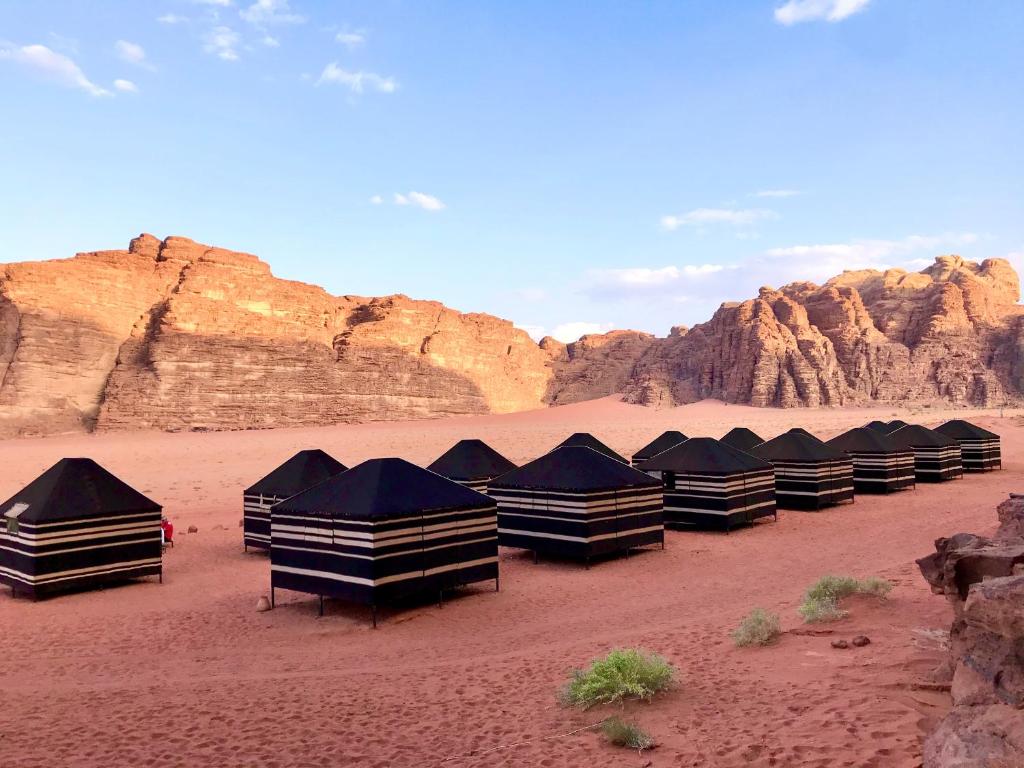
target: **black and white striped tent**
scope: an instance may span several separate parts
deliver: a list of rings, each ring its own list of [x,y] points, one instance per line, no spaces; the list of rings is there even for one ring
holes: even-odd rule
[[[272,510],[271,563],[271,586],[318,595],[330,597],[376,606],[419,592],[443,590],[483,580],[498,579],[496,504],[488,497],[402,459],[386,458],[366,461],[275,505]]]
[[[959,443],[951,437],[919,425],[907,425],[890,433],[889,437],[899,446],[911,449],[914,454],[915,477],[917,481],[938,482],[963,477],[962,454]]]
[[[593,557],[657,543],[664,544],[661,481],[588,447],[566,446],[557,449],[499,478],[489,485],[489,494],[498,503],[499,541],[502,545],[555,556],[589,560]]]
[[[1001,469],[1001,449],[999,435],[963,420],[956,419],[947,422],[934,430],[957,440],[961,447],[963,468],[967,471],[988,471]]]
[[[775,478],[776,502],[779,507],[795,509],[819,509],[823,507],[854,501],[853,464],[848,455],[814,438],[798,432],[787,432],[751,449],[751,454],[768,461],[774,466]]]
[[[686,440],[687,438],[682,432],[674,430],[664,432],[658,437],[637,451],[632,457],[632,466],[636,467],[637,465]]]
[[[11,587],[12,591],[36,597],[60,591],[84,588],[108,582],[162,574],[161,507],[88,458],[64,458],[0,506],[0,582]]]
[[[661,476],[664,487],[664,517],[666,526],[714,528],[728,530],[739,525],[752,523],[758,518],[776,515],[774,471],[770,463],[711,438],[690,438],[639,466],[644,472]]]
[[[271,529],[271,506],[343,471],[347,468],[321,449],[312,449],[299,452],[243,492],[243,540],[246,551],[249,547],[269,549]]]
[[[516,468],[517,466],[480,439],[464,439],[457,443],[428,466],[429,470],[479,492],[486,493],[487,485],[491,480]]]
[[[885,493],[910,489],[915,486],[914,455],[912,450],[898,446],[889,435],[873,429],[857,427],[829,440],[827,444],[849,455],[853,464],[854,489],[856,493]]]
[[[764,439],[748,428],[742,427],[735,427],[728,432],[721,438],[721,442],[732,447],[748,453],[754,447],[764,442]]]
[[[579,432],[581,433],[575,433],[558,445],[556,448],[567,447],[587,447],[623,463],[628,465],[630,462],[595,437],[589,433]]]

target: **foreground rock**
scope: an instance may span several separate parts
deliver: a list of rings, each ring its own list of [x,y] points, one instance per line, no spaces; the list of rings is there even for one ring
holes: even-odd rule
[[[949,667],[939,673],[952,678],[953,709],[925,743],[925,768],[992,768],[1024,765],[1024,539],[1019,534],[1024,518],[1024,498],[1011,498],[999,506],[1000,527],[994,540],[965,533],[936,541],[936,552],[918,561],[922,574],[936,593],[945,595],[953,607],[954,619],[950,635],[951,644]]]

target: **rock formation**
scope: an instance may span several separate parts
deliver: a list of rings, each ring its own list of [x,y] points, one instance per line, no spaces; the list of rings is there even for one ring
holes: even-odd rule
[[[939,672],[951,680],[952,710],[925,742],[925,768],[987,768],[1024,765],[1024,535],[1024,498],[1013,496],[998,507],[1000,526],[994,539],[962,533],[936,542],[936,552],[917,561],[922,573],[935,593],[944,595],[953,607],[954,619],[950,634],[950,656],[948,668]]]
[[[656,341],[638,361],[624,391],[628,402],[670,406],[710,397],[738,403],[781,407],[859,404],[871,401],[902,402],[950,401],[963,404],[992,405],[1020,397],[1024,336],[1018,277],[1006,260],[990,258],[979,265],[956,256],[943,256],[922,272],[912,274],[900,269],[846,272],[822,285],[794,283],[777,290],[762,288],[757,299],[723,305],[709,322]]]
[[[918,274],[900,270],[847,272],[819,286],[807,282],[762,289],[756,299],[722,305],[710,321],[689,329],[679,326],[663,340],[637,331],[614,331],[563,344],[548,337],[538,345],[506,321],[484,314],[462,314],[435,302],[389,297],[332,296],[316,286],[279,279],[255,256],[202,245],[184,238],[141,235],[125,250],[82,253],[70,259],[0,265],[0,437],[88,429],[235,429],[516,411],[622,393],[629,402],[666,407],[710,397],[762,406],[814,406],[938,400],[986,406],[1020,398],[1024,374],[1024,323],[1016,274],[1006,261],[994,259],[977,264],[946,255]]]

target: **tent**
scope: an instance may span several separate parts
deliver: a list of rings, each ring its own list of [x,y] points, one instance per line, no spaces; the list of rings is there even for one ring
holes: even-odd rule
[[[36,597],[55,592],[99,585],[103,583],[154,575],[162,578],[161,506],[129,486],[89,458],[63,458],[0,506],[0,582],[11,587],[12,591]]]
[[[637,451],[632,457],[632,466],[636,467],[637,465],[674,446],[688,439],[683,433],[675,430],[670,430],[663,433],[645,446]]]
[[[907,425],[890,433],[889,437],[900,447],[912,449],[914,455],[915,477],[917,481],[937,482],[961,478],[963,473],[961,446],[951,437],[919,425]]]
[[[345,470],[345,466],[323,451],[318,449],[300,451],[270,473],[243,491],[243,540],[246,551],[250,547],[269,549],[271,529],[271,508],[274,504],[309,488]]]
[[[913,488],[915,483],[914,454],[910,449],[899,447],[888,435],[873,429],[861,427],[849,430],[825,443],[849,455],[852,460],[855,492],[885,493]]]
[[[736,427],[731,430],[721,438],[721,442],[732,447],[748,453],[755,446],[764,442],[763,438],[758,435],[750,429],[743,427]]]
[[[666,525],[723,529],[727,531],[738,525],[750,523],[761,517],[776,515],[774,471],[771,464],[712,438],[690,438],[639,466],[645,473],[660,473],[665,491],[664,513]]]
[[[889,422],[885,426],[885,432],[890,434],[895,431],[904,427],[909,426],[907,422],[900,420],[894,420]]]
[[[484,580],[498,579],[498,566],[496,506],[490,498],[402,459],[388,458],[365,461],[275,505],[272,510],[271,561],[271,591],[280,588],[320,595],[322,612],[324,596],[370,605],[375,608],[381,604],[416,593],[442,590]]]
[[[786,434],[798,434],[806,436],[818,441],[821,442],[819,438],[818,438],[807,430],[801,427],[795,427],[788,430]]]
[[[589,560],[593,557],[652,544],[664,544],[661,482],[588,447],[565,445],[499,478],[489,485],[489,494],[498,503],[499,543],[503,545],[561,557]]]
[[[854,500],[853,467],[851,459],[844,453],[800,432],[787,432],[752,449],[753,455],[768,461],[774,466],[776,499],[778,507],[798,509],[817,509]]]
[[[557,446],[555,448],[568,447],[587,447],[625,464],[630,464],[627,460],[595,437],[589,433],[579,432],[572,435]]]
[[[429,470],[484,494],[489,481],[516,468],[514,464],[480,439],[464,439],[457,443],[427,467]]]
[[[961,445],[963,469],[967,471],[988,471],[1001,469],[1001,449],[999,435],[963,420],[956,419],[946,422],[935,430],[956,440]]]
[[[888,424],[880,420],[874,420],[864,425],[866,429],[867,428],[876,430],[884,433],[888,432]]]

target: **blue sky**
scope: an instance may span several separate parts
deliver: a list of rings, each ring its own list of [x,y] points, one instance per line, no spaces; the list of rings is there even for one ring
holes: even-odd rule
[[[721,301],[750,297],[760,285],[827,277],[845,268],[900,266],[917,269],[942,252],[974,258],[1005,256],[1024,266],[1024,4],[1015,0],[702,0],[667,2],[488,2],[255,0],[51,1],[0,3],[0,262],[64,257],[81,250],[122,247],[137,233],[174,234],[261,255],[279,276],[320,284],[335,294],[380,295],[399,292],[505,317],[537,334],[554,331],[563,339],[612,326],[666,333],[671,326],[705,321]]]

